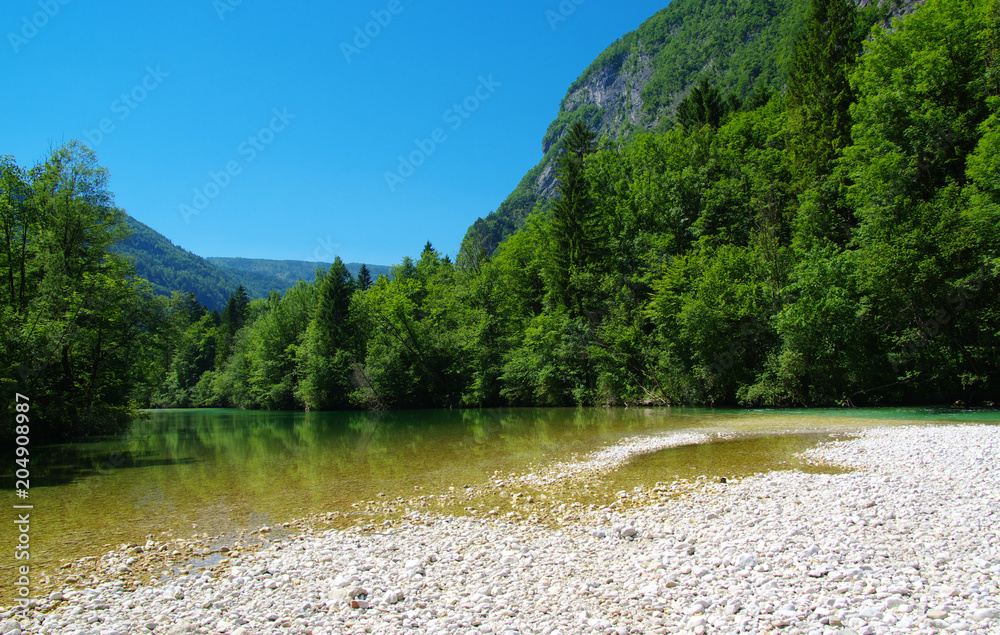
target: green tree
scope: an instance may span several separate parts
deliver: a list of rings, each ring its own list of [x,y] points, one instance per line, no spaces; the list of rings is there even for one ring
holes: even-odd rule
[[[468,309],[468,319],[464,320],[465,330],[462,343],[470,358],[471,380],[462,400],[468,405],[485,406],[501,405],[507,400],[501,395],[504,385],[501,379],[505,357],[510,349],[519,343],[529,321],[542,312],[545,287],[543,270],[548,257],[547,234],[540,214],[534,214],[522,229],[505,240],[490,259],[467,274],[459,290],[460,300]]]
[[[558,304],[577,316],[583,312],[583,299],[579,289],[574,287],[574,277],[593,263],[596,248],[595,223],[595,205],[590,192],[590,184],[585,175],[586,159],[596,148],[595,135],[584,122],[577,120],[570,128],[563,142],[563,152],[559,159],[557,171],[557,199],[552,203],[550,228],[551,260],[549,268],[550,286]]]
[[[53,151],[45,162],[26,174],[9,159],[3,162],[0,198],[3,238],[4,285],[0,335],[0,383],[32,397],[32,431],[39,439],[77,436],[121,430],[134,414],[129,399],[139,373],[134,368],[143,348],[153,345],[149,335],[155,330],[147,286],[135,277],[129,264],[109,250],[127,234],[123,212],[114,206],[105,169],[99,166],[94,152],[74,140]]]
[[[802,31],[794,43],[785,101],[787,114],[789,159],[795,181],[794,190],[802,195],[796,225],[796,241],[801,249],[812,249],[814,241],[821,241],[815,247],[821,249],[825,240],[842,246],[847,243],[857,222],[853,207],[846,199],[850,178],[838,162],[844,150],[851,142],[851,106],[857,98],[849,80],[862,49],[862,44],[875,20],[885,18],[876,5],[861,11],[852,0],[812,0]]]
[[[358,290],[365,291],[372,286],[372,280],[370,272],[366,265],[363,263],[359,269],[355,283]]]
[[[713,128],[718,128],[728,109],[736,110],[739,106],[731,100],[727,103],[721,96],[717,87],[710,85],[707,78],[702,78],[698,83],[692,86],[683,100],[677,105],[676,118],[677,122],[686,128],[696,128],[707,124]]]
[[[459,405],[469,383],[469,336],[464,327],[472,322],[470,306],[460,303],[456,290],[460,274],[452,264],[443,262],[432,250],[424,251],[417,264],[408,258],[393,270],[393,279],[381,275],[373,287],[361,295],[358,305],[358,317],[363,332],[367,334],[367,348],[363,368],[359,369],[358,400],[371,407],[435,407]]]
[[[991,346],[998,327],[995,307],[998,218],[983,195],[978,161],[990,156],[990,137],[996,109],[995,58],[997,3],[993,0],[958,2],[928,0],[917,12],[895,22],[893,30],[876,32],[851,79],[859,98],[851,111],[853,143],[845,152],[845,166],[854,182],[848,194],[860,220],[852,243],[862,275],[858,283],[880,337],[884,377],[901,382],[910,395],[952,395],[965,390],[987,390],[998,359]]]
[[[246,327],[240,331],[235,340],[232,354],[214,382],[213,392],[221,402],[247,409],[286,410],[303,406],[298,390],[301,374],[300,359],[298,353],[313,315],[317,295],[316,286],[300,281],[282,297],[273,292],[266,300],[252,302],[249,311],[251,316]]]
[[[250,301],[246,290],[241,284],[230,296],[221,317],[223,323],[233,335],[240,330],[245,325],[247,317],[247,311]]]
[[[351,318],[351,303],[355,288],[351,275],[338,255],[327,272],[317,280],[317,298],[312,318],[306,330],[302,345],[298,350],[298,363],[301,370],[298,395],[308,410],[326,410],[350,406],[352,364],[355,359],[355,330]]]
[[[203,402],[211,399],[204,385],[198,391],[198,386],[205,375],[213,370],[223,344],[220,323],[216,314],[206,312],[194,299],[195,307],[189,304],[194,294],[182,295],[175,293],[170,302],[168,323],[174,331],[170,339],[172,354],[159,394],[154,399],[154,405],[161,407],[187,407],[209,405]]]
[[[833,161],[850,141],[851,123],[849,109],[855,98],[849,79],[865,35],[859,27],[858,9],[852,0],[812,0],[803,31],[794,43],[785,102],[788,114],[791,154],[797,177],[807,183],[830,172]]]
[[[29,269],[29,246],[33,241],[33,231],[37,228],[33,214],[35,209],[31,202],[32,192],[28,174],[9,156],[2,156],[0,160],[0,229],[3,233],[3,240],[0,267],[6,274],[3,284],[2,305],[18,311],[25,310],[28,301]]]

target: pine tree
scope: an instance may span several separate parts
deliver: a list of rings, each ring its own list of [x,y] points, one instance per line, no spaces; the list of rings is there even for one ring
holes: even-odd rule
[[[592,260],[595,252],[594,229],[596,209],[585,174],[585,157],[596,149],[596,137],[583,121],[577,120],[570,128],[563,142],[563,151],[557,163],[557,197],[552,206],[551,238],[552,254],[549,269],[550,284],[558,303],[575,315],[582,313],[582,298],[571,286],[573,275],[587,266]]]
[[[235,334],[241,328],[245,325],[249,303],[249,298],[246,290],[241,284],[230,296],[221,316],[222,323],[227,327],[231,334]]]
[[[800,179],[806,183],[830,173],[833,161],[850,141],[851,123],[849,108],[856,98],[847,77],[861,51],[864,32],[859,27],[858,11],[853,0],[813,0],[802,34],[795,44],[790,68],[786,99],[794,167]]]
[[[801,203],[795,219],[795,243],[804,249],[816,240],[843,245],[849,241],[857,224],[853,207],[846,199],[850,181],[838,162],[843,150],[851,144],[852,121],[849,109],[857,98],[848,78],[857,63],[868,29],[880,10],[874,6],[861,15],[852,0],[813,0],[802,33],[794,44],[785,101],[789,133],[787,147],[790,152],[794,191],[799,194]]]
[[[350,315],[350,305],[356,284],[339,255],[321,280],[317,280],[318,294],[312,318],[306,330],[304,339],[297,352],[301,375],[297,395],[308,409],[321,410],[349,406],[349,395],[352,388],[350,378],[355,357],[355,333]]]
[[[338,255],[319,284],[317,302],[313,319],[316,324],[320,337],[327,341],[327,348],[346,348],[350,338],[347,326],[350,302],[355,287],[352,277],[341,259]]]
[[[362,264],[358,272],[356,280],[356,287],[361,291],[365,291],[372,286],[372,281],[370,272],[366,265]]]
[[[698,128],[706,124],[717,129],[728,108],[739,109],[739,104],[734,95],[727,96],[727,100],[723,100],[716,86],[710,86],[706,78],[702,78],[699,83],[693,86],[686,97],[681,101],[677,108],[676,117],[677,122],[687,128]]]

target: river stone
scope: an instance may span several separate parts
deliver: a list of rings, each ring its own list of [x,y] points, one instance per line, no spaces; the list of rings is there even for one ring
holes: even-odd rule
[[[395,604],[404,599],[403,591],[389,591],[382,597],[382,602],[386,604]]]
[[[973,618],[976,622],[996,618],[1000,615],[1000,611],[996,609],[985,608],[977,610],[973,613]]]
[[[5,635],[20,635],[21,631],[21,626],[18,621],[11,619],[4,622],[0,627],[0,634]]]
[[[358,581],[356,577],[341,573],[335,578],[332,583],[334,587],[347,587],[353,583]]]
[[[702,626],[706,623],[705,617],[701,615],[696,615],[698,616],[691,617],[686,624],[686,628],[689,630],[695,630],[697,627]]]
[[[363,588],[357,585],[350,585],[352,586],[335,588],[330,591],[328,595],[329,599],[335,604],[339,604],[348,603],[356,598],[367,595],[367,591]]]
[[[752,568],[758,564],[758,558],[753,554],[742,554],[737,557],[735,565],[737,569],[747,569]]]
[[[185,635],[196,632],[194,626],[186,620],[181,620],[170,626],[166,631],[166,635]]]
[[[948,616],[948,612],[943,610],[931,610],[926,613],[926,617],[931,620],[943,620]]]

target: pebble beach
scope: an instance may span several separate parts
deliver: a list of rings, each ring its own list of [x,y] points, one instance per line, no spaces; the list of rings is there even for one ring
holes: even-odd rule
[[[553,526],[503,517],[454,516],[415,508],[385,526],[301,531],[280,542],[232,554],[212,567],[129,586],[111,576],[94,584],[64,583],[25,612],[6,609],[0,617],[0,634],[105,635],[215,633],[233,634],[448,633],[538,634],[781,633],[789,634],[1000,633],[1000,428],[991,425],[874,427],[806,451],[810,463],[843,467],[844,473],[769,472],[726,482],[658,483],[640,491],[619,493],[629,504],[576,509],[570,521]],[[516,498],[520,484],[544,487],[561,480],[585,479],[588,472],[613,469],[631,456],[703,438],[664,435],[632,439],[577,462],[507,479],[502,485]],[[114,564],[155,546],[127,545],[102,557]]]

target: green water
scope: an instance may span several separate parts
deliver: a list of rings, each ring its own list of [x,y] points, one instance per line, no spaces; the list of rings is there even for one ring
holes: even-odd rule
[[[701,446],[670,449],[635,459],[607,481],[616,488],[702,475],[735,477],[775,469],[801,468],[793,454],[837,434],[874,424],[893,425],[917,422],[965,422],[1000,423],[1000,413],[930,409],[771,411],[634,409],[538,409],[372,413],[247,412],[227,410],[155,411],[125,436],[65,445],[31,448],[31,488],[29,501],[9,500],[31,504],[31,560],[34,575],[52,571],[62,560],[98,555],[124,542],[143,542],[168,530],[175,538],[201,534],[215,535],[284,522],[314,513],[349,510],[359,501],[436,492],[484,483],[496,472],[511,473],[585,454],[628,436],[679,431],[702,431],[726,437]],[[9,555],[0,559],[4,604],[10,602],[15,560]],[[10,521],[1,523],[0,538],[12,554],[17,535]],[[0,485],[11,493],[15,485],[8,471]]]

